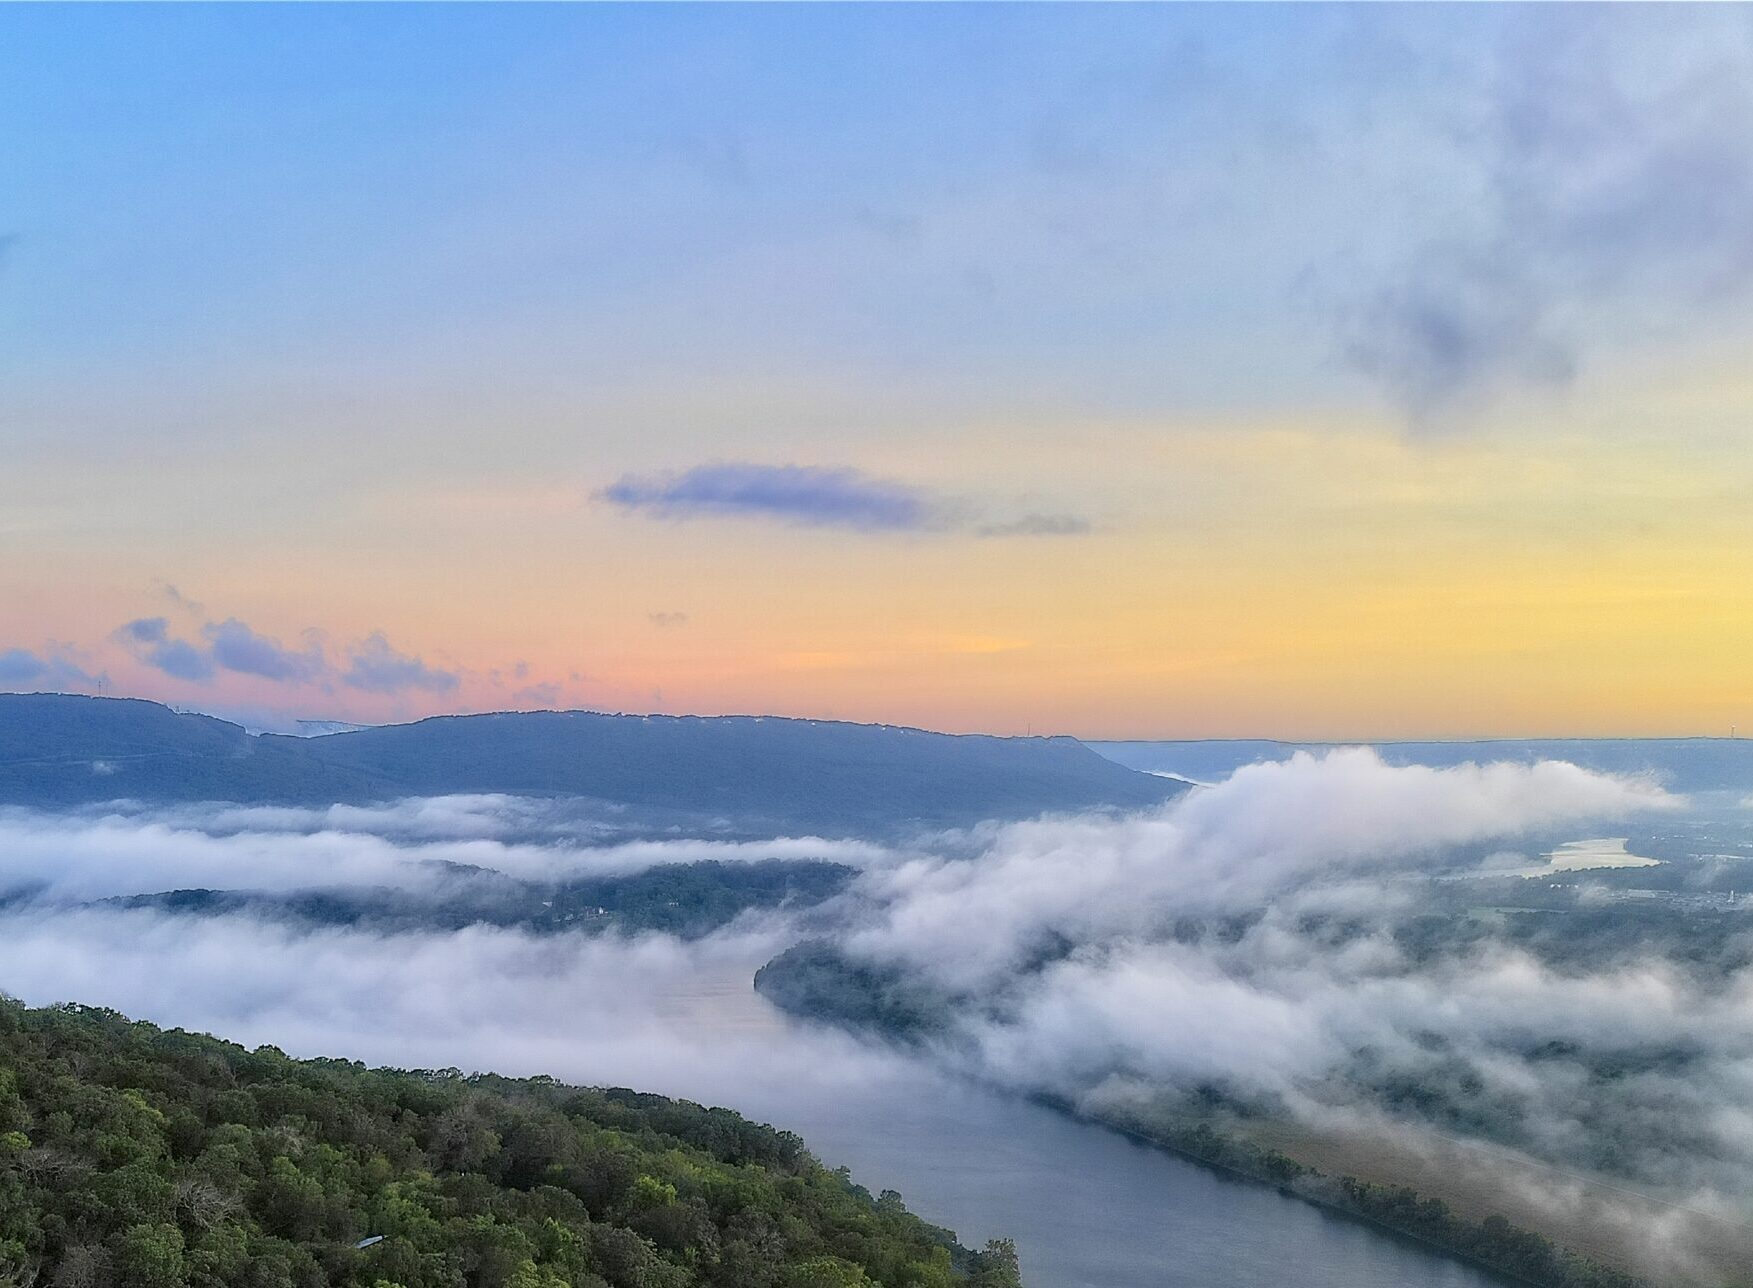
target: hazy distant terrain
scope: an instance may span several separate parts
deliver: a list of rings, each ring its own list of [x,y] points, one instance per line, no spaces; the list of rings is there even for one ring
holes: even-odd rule
[[[1074,740],[954,736],[898,727],[753,717],[702,718],[546,712],[446,717],[311,738],[250,734],[237,725],[143,701],[39,694],[0,696],[0,805],[65,806],[119,799],[159,802],[222,801],[305,805],[472,793],[584,797],[619,811],[640,811],[651,827],[678,830],[824,830],[843,834],[925,827],[962,827],[993,818],[1020,818],[1047,811],[1145,807],[1170,799],[1181,786],[1116,766]]]

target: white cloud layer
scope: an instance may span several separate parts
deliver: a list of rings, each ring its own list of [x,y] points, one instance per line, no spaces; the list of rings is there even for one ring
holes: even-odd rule
[[[1412,1131],[1373,1102],[1368,1083],[1404,1078],[1500,1114],[1518,1151],[1568,1167],[1608,1142],[1647,1185],[1681,1205],[1651,1245],[1670,1266],[1701,1255],[1700,1212],[1746,1215],[1753,1170],[1753,971],[1702,975],[1655,944],[1614,959],[1556,965],[1493,931],[1463,951],[1418,958],[1396,934],[1430,893],[1421,876],[1540,838],[1680,805],[1658,786],[1554,763],[1395,769],[1363,749],[1255,766],[1146,815],[1047,818],[934,839],[913,853],[803,837],[751,843],[666,839],[591,845],[592,830],[549,802],[483,794],[309,810],[212,805],[0,814],[0,886],[38,891],[0,914],[0,986],[36,1004],[73,999],[305,1054],[331,1053],[402,1065],[457,1065],[651,1087],[782,1117],[788,1096],[832,1097],[849,1087],[918,1076],[909,1058],[836,1032],[788,1025],[750,993],[753,971],[805,933],[784,914],[750,919],[692,944],[664,936],[542,935],[485,927],[383,934],[292,925],[237,915],[198,917],[77,906],[79,901],[187,887],[264,890],[419,885],[461,863],[527,879],[618,872],[702,859],[827,858],[863,868],[850,894],[823,911],[850,953],[897,966],[959,997],[941,1059],[994,1083],[1096,1102],[1122,1088],[1183,1089],[1209,1084],[1264,1097],[1304,1124],[1369,1121],[1374,1132]],[[1593,1070],[1603,1060],[1621,1069],[1605,1082]]]
[[[123,805],[66,814],[14,809],[0,811],[0,894],[10,890],[60,900],[83,900],[193,888],[279,891],[368,886],[415,888],[428,885],[459,864],[522,879],[543,880],[630,874],[661,865],[702,861],[741,862],[768,859],[820,859],[863,866],[882,857],[883,851],[867,844],[806,837],[750,842],[699,840],[644,840],[592,845],[573,837],[574,824],[553,814],[551,803],[506,796],[484,795],[408,799],[381,806],[309,809],[208,804],[158,810]]]

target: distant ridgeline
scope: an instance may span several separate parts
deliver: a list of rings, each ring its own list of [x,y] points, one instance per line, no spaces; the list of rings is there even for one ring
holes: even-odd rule
[[[341,1060],[300,1061],[82,1008],[30,1010],[0,998],[0,1284],[194,1288],[778,1288],[1018,1288],[1015,1250],[1004,1240],[973,1253],[907,1211],[896,1193],[874,1197],[810,1157],[800,1139],[722,1110],[624,1090],[586,1090],[539,1079],[375,1070]]]
[[[0,694],[0,804],[57,807],[124,798],[150,802],[208,800],[305,805],[374,801],[406,796],[496,792],[540,796],[579,796],[666,814],[682,825],[729,819],[751,828],[767,824],[851,834],[918,826],[953,827],[1051,812],[1150,807],[1174,796],[1185,784],[1121,767],[1072,739],[943,735],[909,728],[765,717],[676,717],[547,712],[446,717],[311,738],[251,734],[240,726],[144,701],[49,694]]]

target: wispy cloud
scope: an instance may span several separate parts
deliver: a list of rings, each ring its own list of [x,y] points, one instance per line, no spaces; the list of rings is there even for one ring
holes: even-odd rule
[[[320,647],[311,641],[303,650],[288,649],[277,640],[257,632],[233,616],[220,623],[208,623],[203,628],[203,634],[210,643],[212,659],[220,666],[240,673],[254,675],[276,681],[300,683],[312,681],[322,675],[326,666]]]
[[[1596,319],[1632,305],[1641,325],[1658,330],[1676,310],[1689,314],[1728,298],[1743,299],[1753,280],[1753,53],[1737,16],[1700,14],[1684,25],[1648,15],[1573,8],[1511,13],[1494,54],[1477,70],[1482,90],[1446,100],[1467,105],[1439,124],[1441,137],[1467,139],[1453,161],[1457,173],[1471,173],[1476,191],[1462,227],[1436,220],[1434,233],[1375,268],[1354,272],[1323,301],[1344,360],[1380,385],[1417,426],[1443,425],[1515,388],[1561,387],[1584,366]]]
[[[394,649],[382,632],[375,632],[350,650],[349,666],[340,678],[344,684],[363,691],[384,694],[400,693],[412,689],[435,693],[453,692],[459,686],[459,676],[454,672],[430,666],[420,657],[401,653]]]
[[[65,646],[51,645],[40,652],[17,647],[0,650],[0,688],[15,689],[29,687],[38,687],[50,689],[93,688],[99,680],[77,662]]]
[[[458,673],[430,665],[418,656],[397,651],[382,632],[375,632],[347,648],[344,667],[331,660],[317,636],[308,635],[304,647],[293,649],[235,617],[201,625],[199,642],[173,636],[169,619],[161,616],[131,620],[113,632],[111,638],[142,663],[173,678],[193,683],[210,683],[221,671],[253,676],[279,684],[299,686],[342,684],[364,692],[393,695],[415,690],[438,694],[454,692],[461,682]],[[28,669],[22,659],[13,668],[21,673]]]
[[[164,599],[180,611],[197,616],[203,615],[205,610],[202,604],[186,595],[174,584],[161,580],[155,583],[158,592]]]
[[[123,645],[141,662],[175,679],[198,683],[210,680],[216,671],[212,656],[205,650],[169,634],[169,621],[163,617],[137,619],[126,623],[114,633],[113,638]]]
[[[1030,513],[1011,520],[982,524],[975,529],[976,535],[983,537],[1043,536],[1059,536],[1082,535],[1092,531],[1090,522],[1080,516],[1069,514]]]

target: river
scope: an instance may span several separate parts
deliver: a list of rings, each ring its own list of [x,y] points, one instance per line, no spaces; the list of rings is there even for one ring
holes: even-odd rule
[[[896,1188],[919,1215],[952,1229],[970,1247],[1000,1235],[1016,1239],[1028,1288],[1280,1288],[1293,1281],[1301,1288],[1487,1288],[1501,1281],[1418,1246],[1253,1183],[1239,1181],[1025,1100],[947,1077],[914,1062],[898,1062],[859,1079],[822,1081],[806,1072],[775,1082],[739,1074],[739,1111],[796,1132],[831,1166],[845,1166],[868,1189]],[[807,1059],[816,1035],[802,1032],[732,973],[671,994],[672,1013],[744,1041],[757,1031],[781,1068],[792,1051]],[[672,1090],[683,1095],[697,1076],[683,1073]]]

